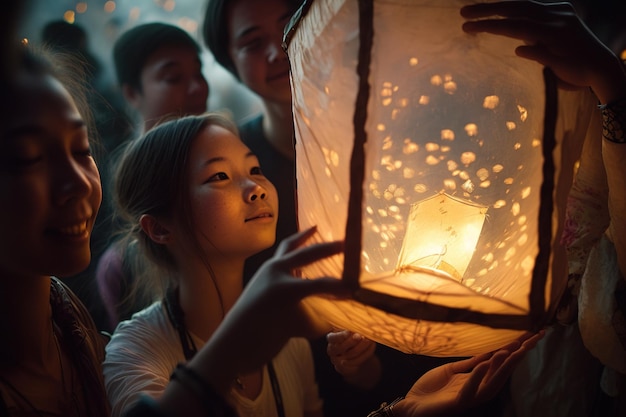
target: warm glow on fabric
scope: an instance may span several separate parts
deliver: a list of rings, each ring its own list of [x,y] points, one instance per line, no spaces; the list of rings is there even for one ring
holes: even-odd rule
[[[316,0],[307,4],[287,43],[291,63],[296,142],[299,227],[318,226],[319,240],[346,239],[346,254],[305,267],[303,277],[334,276],[358,280],[353,301],[336,301],[313,296],[305,303],[335,328],[345,328],[402,351],[438,356],[463,356],[494,350],[542,321],[551,307],[553,285],[560,289],[565,277],[555,284],[550,273],[559,219],[551,190],[560,167],[552,165],[552,149],[544,131],[547,109],[543,67],[515,56],[516,41],[498,36],[473,36],[463,33],[459,10],[464,1],[392,0],[371,2],[351,0]],[[366,86],[359,75],[366,55],[362,51],[367,4],[373,6],[371,20],[373,32]],[[359,142],[359,128],[363,128],[365,140]]]

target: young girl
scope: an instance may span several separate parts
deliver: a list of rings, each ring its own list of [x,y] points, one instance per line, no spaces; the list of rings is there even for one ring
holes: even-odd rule
[[[104,367],[105,381],[115,416],[134,402],[141,390],[158,394],[167,383],[176,364],[192,358],[197,350],[209,339],[242,292],[244,260],[248,257],[274,244],[278,214],[278,200],[275,188],[263,175],[257,159],[237,136],[235,126],[225,118],[214,114],[169,121],[129,145],[122,156],[116,173],[115,194],[120,215],[130,223],[130,238],[136,238],[145,254],[171,277],[165,297],[118,327],[108,347]],[[291,339],[283,350],[267,365],[234,379],[231,398],[241,416],[260,412],[264,415],[309,416],[321,415],[321,402],[317,394],[309,345],[305,339]]]
[[[78,299],[57,277],[78,273],[89,264],[91,231],[101,202],[102,192],[97,168],[90,151],[88,113],[77,73],[68,69],[69,62],[62,61],[56,66],[22,48],[15,51],[2,51],[3,58],[11,56],[15,68],[0,79],[3,100],[0,104],[0,193],[4,208],[0,220],[0,330],[4,336],[0,349],[0,415],[109,416],[110,410],[104,388],[101,364],[104,359],[105,339],[100,335],[86,309]],[[336,243],[299,248],[310,235],[311,230],[286,240],[274,260],[267,263],[238,305],[232,309],[228,322],[220,326],[219,332],[198,355],[194,363],[179,371],[179,377],[163,394],[163,404],[154,404],[153,411],[177,409],[195,416],[229,409],[219,397],[237,374],[257,367],[278,351],[288,337],[309,327],[299,311],[297,300],[314,292],[340,293],[343,289],[335,279],[308,282],[294,279],[289,273],[290,269],[339,252],[342,247]],[[237,338],[237,332],[243,332],[257,349],[243,356]],[[200,398],[184,376],[192,374],[203,381],[204,393]],[[287,297],[293,301],[274,310],[275,300]],[[262,241],[273,238],[269,232],[258,237]],[[262,230],[254,230],[253,237]]]

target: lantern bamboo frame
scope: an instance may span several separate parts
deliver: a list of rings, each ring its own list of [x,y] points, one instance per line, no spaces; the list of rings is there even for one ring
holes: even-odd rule
[[[543,159],[538,226],[539,230],[538,249],[533,269],[529,295],[529,314],[501,314],[487,313],[467,308],[459,308],[386,294],[362,287],[359,283],[362,257],[363,201],[365,173],[365,150],[368,139],[366,125],[371,86],[369,82],[372,59],[372,45],[374,41],[374,0],[358,0],[359,20],[359,45],[357,66],[358,86],[353,116],[354,142],[350,162],[350,190],[345,235],[345,247],[342,280],[354,289],[354,300],[385,312],[410,319],[449,323],[462,322],[499,329],[536,330],[544,326],[553,317],[556,301],[562,293],[564,280],[552,280],[551,301],[546,303],[546,289],[552,261],[559,248],[552,231],[560,232],[562,226],[554,224],[555,167],[554,154],[557,142],[555,135],[558,111],[556,79],[549,69],[544,68],[545,100],[541,146]],[[286,52],[300,22],[306,15],[313,1],[306,0],[285,31],[284,48]],[[560,261],[565,256],[561,252]]]

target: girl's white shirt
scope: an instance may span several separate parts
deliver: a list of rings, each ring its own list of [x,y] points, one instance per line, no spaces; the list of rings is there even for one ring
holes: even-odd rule
[[[137,313],[130,319],[119,324],[106,348],[106,356],[103,366],[104,379],[108,397],[112,408],[112,416],[120,416],[144,394],[159,397],[169,382],[171,374],[177,364],[185,361],[178,333],[169,320],[161,301],[156,303]],[[306,339],[292,338],[272,361],[274,365],[281,392],[286,417],[301,417],[306,412],[321,410],[322,404],[315,379],[313,361],[309,343]],[[264,416],[277,416],[276,407],[267,367],[264,367],[262,391],[254,400],[241,396],[233,389],[230,399],[241,417]],[[204,342],[192,334],[196,346],[200,349]]]

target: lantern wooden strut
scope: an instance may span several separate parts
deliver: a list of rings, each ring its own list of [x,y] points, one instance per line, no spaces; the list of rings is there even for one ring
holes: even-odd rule
[[[468,2],[455,0],[318,0],[305,2],[286,33],[285,46],[290,60],[296,144],[298,222],[301,228],[318,227],[320,241],[345,240],[345,253],[302,268],[303,279],[325,276],[339,276],[354,288],[353,299],[340,301],[320,296],[310,297],[304,303],[335,328],[356,331],[373,340],[405,352],[437,356],[465,356],[496,350],[527,330],[538,329],[549,319],[566,282],[564,252],[558,243],[563,209],[555,197],[560,168],[560,144],[555,141],[556,90],[549,72],[536,63],[514,56],[517,41],[494,35],[470,35],[463,32],[459,8]]]

